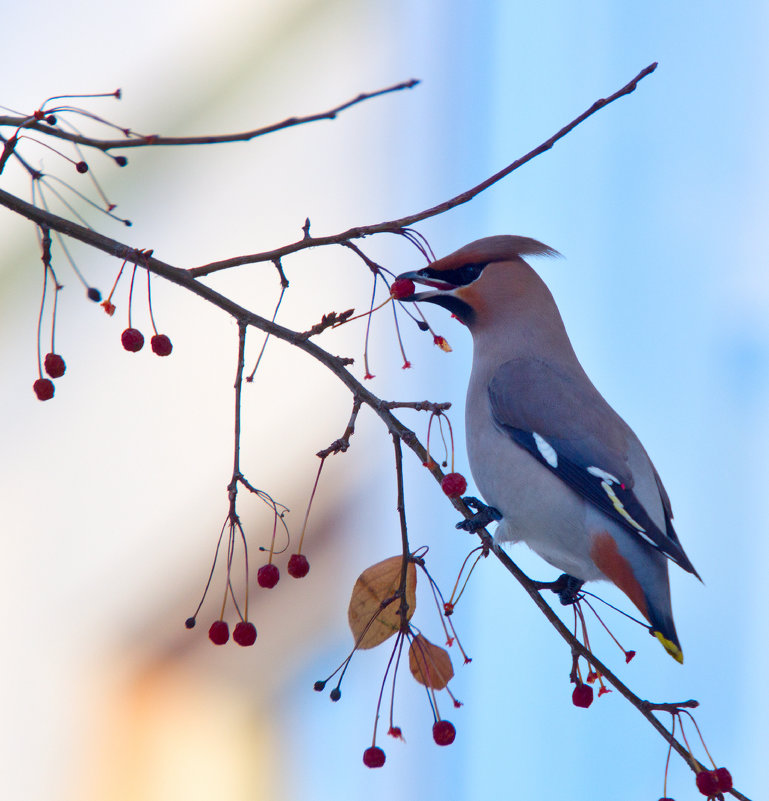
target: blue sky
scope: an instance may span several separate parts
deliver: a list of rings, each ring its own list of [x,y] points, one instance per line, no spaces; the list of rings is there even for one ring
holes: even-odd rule
[[[0,103],[30,109],[49,92],[124,88],[119,119],[143,131],[233,130],[323,108],[364,91],[416,76],[423,83],[413,92],[373,102],[333,122],[209,154],[176,151],[135,156],[130,172],[106,179],[135,225],[131,231],[104,229],[183,267],[294,240],[306,214],[321,233],[413,212],[459,193],[537,145],[654,60],[660,66],[634,93],[599,113],[548,152],[468,205],[419,226],[439,256],[481,236],[509,232],[537,237],[565,256],[536,264],[555,295],[578,354],[594,382],[640,436],[668,487],[681,540],[705,582],[672,570],[674,610],[687,661],[681,668],[636,629],[611,620],[637,658],[627,667],[606,639],[597,648],[643,698],[701,700],[697,718],[716,761],[729,767],[740,790],[755,795],[766,747],[767,610],[762,590],[768,528],[764,511],[769,435],[769,292],[763,245],[767,213],[767,6],[759,3],[644,4],[540,2],[226,3],[217,9],[162,2],[120,11],[85,0],[74,9],[34,2],[8,11],[16,36],[0,58],[9,81]],[[230,448],[231,326],[166,286],[154,293],[179,341],[177,363],[167,369],[115,353],[107,321],[87,319],[79,301],[67,299],[61,328],[71,372],[53,404],[39,405],[30,394],[38,261],[32,234],[0,211],[0,229],[8,254],[0,270],[2,285],[2,406],[8,551],[15,570],[2,605],[7,630],[25,610],[32,622],[61,609],[61,630],[45,650],[31,633],[5,645],[16,692],[2,697],[21,735],[8,743],[2,779],[30,799],[84,797],[81,769],[101,754],[99,712],[77,715],[93,675],[108,707],[115,687],[175,647],[177,606],[193,595],[211,545],[207,530],[220,516]],[[261,777],[232,788],[231,798],[435,797],[477,799],[500,796],[638,801],[661,797],[665,744],[614,692],[584,711],[570,706],[569,653],[506,574],[489,561],[476,576],[455,619],[474,662],[457,671],[457,742],[447,750],[431,745],[427,704],[405,675],[399,695],[408,744],[385,743],[389,759],[383,771],[367,771],[359,761],[370,732],[383,654],[361,655],[336,706],[306,691],[348,648],[344,591],[329,592],[328,608],[277,610],[313,620],[311,630],[284,624],[307,647],[284,643],[291,665],[275,667],[248,653],[237,667],[196,651],[188,668],[202,697],[213,688],[237,708],[241,697],[268,733]],[[304,503],[315,451],[338,436],[348,415],[348,400],[317,373],[307,373],[325,415],[308,414],[300,389],[274,398],[305,367],[278,349],[264,366],[265,393],[253,402],[253,449],[245,456],[258,481]],[[343,535],[328,546],[340,585],[398,547],[387,436],[369,419],[361,419],[358,443],[329,472],[329,511]],[[449,356],[408,334],[413,371],[401,372],[386,324],[375,325],[376,390],[384,396],[452,400],[455,432],[462,445],[462,399],[471,356],[469,336],[437,311],[429,317],[455,348]],[[349,258],[310,254],[287,263],[298,289],[283,321],[298,325],[332,308],[366,304],[367,277]],[[436,577],[449,586],[468,545],[453,532],[454,514],[416,464],[408,464],[407,491],[413,543],[429,543]],[[275,288],[256,269],[216,282],[269,314]],[[366,240],[366,251],[396,272],[416,265],[415,253],[390,240]],[[32,771],[30,740],[46,707],[51,714],[41,742],[48,770]],[[674,758],[667,795],[693,798],[692,775]],[[550,569],[519,545],[511,553],[530,574],[547,579]],[[107,286],[115,266],[81,253],[82,265]],[[360,329],[327,345],[359,350]],[[132,634],[117,637],[109,623],[117,617]],[[299,433],[280,438],[278,419]],[[28,191],[16,175],[2,187]],[[423,603],[426,630],[436,625]],[[469,475],[461,446],[457,467]],[[150,619],[161,628],[143,639]]]

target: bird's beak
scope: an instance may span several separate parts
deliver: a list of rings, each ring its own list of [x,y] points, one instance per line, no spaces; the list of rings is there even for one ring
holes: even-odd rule
[[[429,288],[428,290],[403,297],[397,299],[406,302],[428,301],[437,297],[444,296],[452,293],[457,288],[451,283],[421,274],[421,271],[410,271],[397,276],[396,280],[406,279]]]

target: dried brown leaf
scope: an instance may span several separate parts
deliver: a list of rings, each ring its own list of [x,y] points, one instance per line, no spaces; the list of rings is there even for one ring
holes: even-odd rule
[[[437,691],[445,688],[454,675],[453,667],[449,655],[446,650],[429,642],[423,635],[419,634],[412,640],[409,651],[409,665],[411,673],[418,682]]]
[[[401,603],[399,598],[382,608],[382,603],[392,598],[399,588],[402,569],[402,556],[396,556],[384,560],[366,569],[358,578],[353,589],[348,610],[348,621],[358,647],[364,649],[372,648],[386,640],[400,629],[401,619],[399,612]],[[416,569],[413,563],[407,565],[406,582],[407,619],[410,620],[415,610]]]

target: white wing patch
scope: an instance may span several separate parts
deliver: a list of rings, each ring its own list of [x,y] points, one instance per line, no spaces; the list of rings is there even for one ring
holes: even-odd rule
[[[646,534],[646,530],[636,521],[632,517],[625,508],[623,504],[612,488],[611,484],[619,484],[624,490],[624,486],[617,477],[600,468],[593,466],[587,466],[586,471],[601,480],[601,487],[609,498],[616,511],[628,522],[632,525],[638,534],[640,536],[651,545],[656,548],[657,544]]]
[[[552,446],[541,436],[535,432],[532,432],[533,438],[539,452],[545,461],[555,470],[558,466],[558,457],[556,452]]]
[[[627,511],[622,503],[610,485],[606,480],[602,480],[601,486],[608,496],[617,512],[634,527],[638,535],[654,547],[657,548],[657,544],[646,534],[646,530],[636,521],[632,517]]]
[[[610,484],[619,484],[621,483],[617,477],[600,468],[593,466],[588,466],[586,469],[588,473]]]

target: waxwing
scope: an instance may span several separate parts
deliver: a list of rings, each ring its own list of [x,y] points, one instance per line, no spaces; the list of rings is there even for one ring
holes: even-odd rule
[[[466,402],[466,431],[469,462],[474,480],[487,504],[476,516],[481,524],[498,519],[495,542],[523,542],[565,574],[552,585],[559,588],[565,604],[587,580],[610,580],[622,590],[650,623],[652,632],[676,661],[684,661],[672,615],[668,570],[668,559],[697,576],[674,531],[670,501],[652,462],[635,434],[599,393],[579,363],[554,300],[544,282],[522,257],[559,255],[554,250],[533,239],[517,236],[495,236],[477,240],[422,269],[399,275],[429,288],[400,300],[427,301],[444,307],[469,328],[473,338],[473,361]]]

